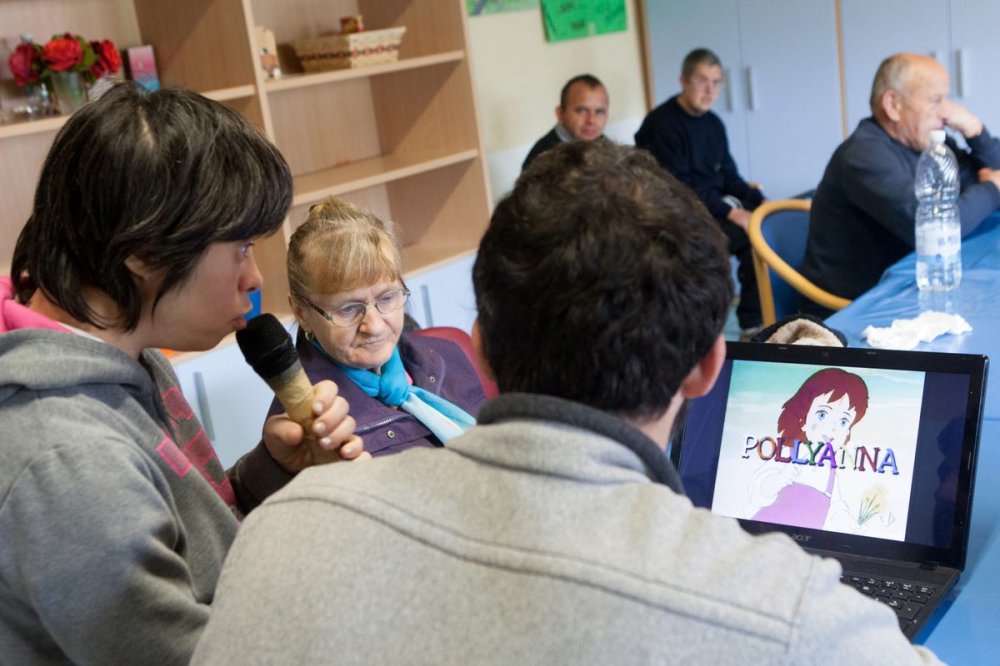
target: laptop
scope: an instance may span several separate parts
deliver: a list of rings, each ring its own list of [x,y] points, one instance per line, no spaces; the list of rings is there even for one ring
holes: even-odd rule
[[[689,403],[682,426],[669,452],[692,502],[717,514],[736,518],[749,533],[784,532],[811,553],[839,560],[843,567],[843,582],[895,609],[903,633],[912,641],[953,587],[965,567],[988,359],[977,355],[727,342],[727,360],[712,392]]]

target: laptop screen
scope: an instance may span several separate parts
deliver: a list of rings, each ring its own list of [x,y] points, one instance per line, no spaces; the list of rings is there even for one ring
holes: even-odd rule
[[[718,514],[737,518],[751,532],[782,530],[811,548],[918,563],[932,562],[958,568],[964,567],[987,358],[981,356],[816,347],[729,343],[724,368],[711,393],[690,403],[682,435],[670,451],[692,503]]]

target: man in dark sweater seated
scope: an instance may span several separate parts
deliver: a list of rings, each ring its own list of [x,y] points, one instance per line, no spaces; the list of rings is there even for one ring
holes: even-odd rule
[[[562,143],[575,140],[590,141],[603,137],[603,133],[608,117],[609,100],[607,92],[600,80],[588,73],[572,77],[563,87],[560,96],[560,104],[555,109],[557,124],[545,135],[535,143],[523,163],[522,171],[540,154]]]
[[[872,116],[861,121],[855,131],[834,153],[826,169],[812,205],[808,240],[802,273],[821,288],[852,300],[874,286],[888,267],[914,249],[916,200],[914,192],[915,167],[922,151],[928,147],[930,132],[943,126],[964,137],[969,149],[959,149],[952,137],[946,140],[958,159],[961,183],[959,210],[963,237],[1000,206],[1000,141],[990,135],[976,115],[948,99],[949,81],[947,72],[934,58],[913,54],[897,54],[882,61],[874,80],[870,100]],[[811,302],[803,302],[802,310],[823,317],[831,312]]]
[[[688,186],[692,188],[718,222],[728,239],[730,253],[737,257],[739,263],[737,277],[742,287],[737,313],[740,327],[748,334],[761,325],[760,306],[749,241],[746,232],[751,213],[764,199],[764,195],[741,178],[729,150],[726,130],[718,116],[711,111],[722,86],[722,68],[718,56],[709,49],[699,48],[690,52],[684,59],[680,80],[682,92],[672,97],[649,113],[635,136],[636,146],[650,151],[663,167]]]

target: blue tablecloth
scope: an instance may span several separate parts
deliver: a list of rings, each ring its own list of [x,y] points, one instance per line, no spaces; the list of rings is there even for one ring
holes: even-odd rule
[[[1000,462],[1000,420],[990,419],[984,422],[978,465],[978,476],[974,497],[967,564],[964,572],[947,600],[917,638],[917,642],[923,644],[932,650],[944,661],[951,664],[996,664],[1000,647],[1000,605],[997,600],[1000,589],[1000,484],[996,483]]]
[[[850,346],[867,346],[860,334],[867,325],[888,326],[897,318],[912,318],[928,309],[960,314],[974,329],[966,334],[942,336],[929,343],[921,343],[918,349],[958,353],[986,354],[1000,364],[1000,213],[994,213],[972,236],[962,241],[963,279],[958,289],[942,294],[920,294],[915,284],[914,255],[909,255],[888,269],[878,284],[846,308],[827,319],[827,324],[845,333]],[[1000,380],[988,380],[984,423],[980,445],[967,566],[950,599],[917,639],[947,662],[957,664],[997,663],[997,650],[1000,646],[1000,536],[1000,392]],[[1000,368],[994,367],[991,371],[995,376]]]
[[[915,317],[925,310],[936,310],[959,314],[969,322],[974,331],[966,334],[942,336],[929,343],[923,343],[917,348],[938,351],[984,354],[1000,359],[1000,213],[989,216],[971,237],[965,239],[962,246],[963,276],[960,286],[953,291],[933,294],[921,294],[915,285],[915,255],[909,254],[887,270],[877,285],[857,299],[850,306],[826,319],[830,326],[847,335],[849,346],[867,346],[860,334],[866,326],[887,327],[894,319]],[[1000,402],[990,415],[1000,419]]]

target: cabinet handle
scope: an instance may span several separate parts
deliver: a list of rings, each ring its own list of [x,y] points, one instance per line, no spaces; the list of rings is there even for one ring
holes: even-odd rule
[[[725,102],[726,112],[733,112],[733,104],[732,89],[730,79],[730,69],[726,67],[723,71],[723,87],[725,95]]]
[[[754,71],[752,66],[745,66],[745,74],[747,90],[747,104],[749,110],[754,111],[758,109],[757,98],[755,90],[755,78]]]
[[[967,60],[964,49],[956,49],[954,53],[955,71],[955,76],[956,98],[963,98],[967,96],[966,83],[966,72],[965,67]]]
[[[431,304],[431,298],[428,285],[425,284],[420,286],[421,293],[423,304],[425,323],[425,327],[434,327]]]
[[[193,375],[195,390],[195,396],[201,418],[201,422],[206,434],[211,441],[215,442],[215,436],[207,393],[205,387],[203,373],[197,370]]]

